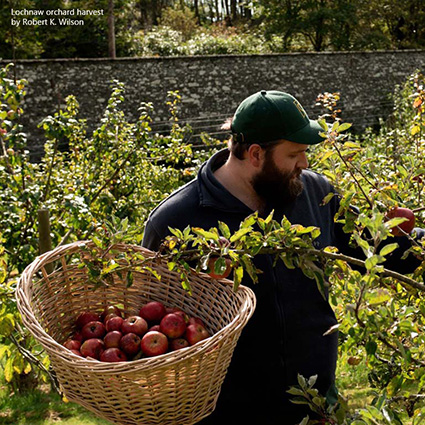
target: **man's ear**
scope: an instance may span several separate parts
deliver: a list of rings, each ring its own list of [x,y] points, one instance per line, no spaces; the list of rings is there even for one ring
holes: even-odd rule
[[[261,168],[264,160],[264,156],[265,152],[261,147],[261,146],[257,144],[253,144],[249,146],[248,151],[247,150],[248,159],[251,165],[256,168]]]

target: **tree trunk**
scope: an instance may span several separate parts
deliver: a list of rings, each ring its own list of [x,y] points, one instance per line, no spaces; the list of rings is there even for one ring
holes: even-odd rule
[[[220,1],[216,0],[215,1],[216,17],[217,21],[221,21],[222,19],[219,7],[219,2]]]
[[[115,34],[114,11],[114,0],[108,0],[108,43],[109,57],[113,59],[117,58],[116,57]]]
[[[148,29],[150,26],[150,24],[148,12],[148,8],[146,2],[146,0],[140,0],[139,2],[139,6],[141,17],[142,28],[144,29]]]
[[[236,22],[237,18],[237,0],[231,0],[231,18],[233,23]]]
[[[223,10],[225,10],[226,17],[230,19],[230,12],[228,0],[222,0],[223,8]]]
[[[201,25],[199,9],[199,0],[194,0],[194,9],[195,17],[197,21],[198,25]]]

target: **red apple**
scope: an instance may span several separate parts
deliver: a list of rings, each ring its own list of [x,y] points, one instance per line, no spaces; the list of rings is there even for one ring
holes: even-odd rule
[[[101,320],[104,321],[105,321],[106,316],[107,316],[110,314],[114,314],[119,317],[122,317],[122,313],[120,309],[116,306],[111,305],[106,307],[105,308],[101,315]]]
[[[93,312],[87,311],[88,312],[84,312],[79,315],[76,321],[76,325],[78,329],[82,329],[87,323],[94,321],[101,321],[99,314],[97,314]]]
[[[111,313],[107,314],[103,320],[103,323],[106,324],[106,322],[112,318],[117,317],[121,317],[119,316],[118,316],[114,313]]]
[[[73,340],[74,339],[69,339],[63,344],[64,346],[65,347],[70,350],[79,350],[81,346],[81,341]]]
[[[189,343],[186,339],[182,338],[178,338],[174,339],[171,339],[169,345],[170,352],[171,351],[175,351],[180,349],[183,348],[189,347]]]
[[[159,333],[160,329],[160,325],[158,324],[156,325],[154,325],[149,328],[148,331],[158,331]]]
[[[206,328],[205,323],[198,317],[190,317],[188,323],[188,325],[193,324],[198,324]]]
[[[190,343],[188,344],[193,345],[200,341],[205,339],[209,337],[210,336],[208,332],[202,325],[196,324],[190,324],[189,326],[188,324],[185,334],[185,339]]]
[[[153,301],[149,302],[141,308],[139,312],[139,316],[140,316],[146,320],[146,321],[151,322],[159,323],[166,313],[165,306],[160,302],[156,301]]]
[[[177,338],[183,335],[186,329],[186,323],[184,319],[181,315],[174,313],[170,313],[163,317],[160,323],[160,331],[168,337],[171,338]]]
[[[131,316],[129,317],[123,321],[121,328],[121,332],[124,334],[133,333],[137,335],[142,336],[147,332],[148,326],[147,322],[142,317],[138,316]]]
[[[71,349],[70,351],[74,354],[78,356],[83,357],[83,356],[80,351],[75,349]]]
[[[82,331],[78,331],[76,332],[75,332],[72,338],[74,340],[78,341],[83,342],[83,338],[81,332]]]
[[[105,362],[120,362],[127,361],[127,357],[123,351],[122,351],[118,348],[107,348],[100,356],[100,361]]]
[[[166,310],[166,314],[174,313],[175,314],[181,315],[187,324],[189,320],[189,316],[182,310],[180,308],[172,307],[167,307]]]
[[[167,336],[160,332],[154,331],[148,331],[143,337],[141,341],[141,348],[144,354],[150,357],[160,355],[166,353],[168,349],[168,341]]]
[[[182,310],[176,307],[165,307],[166,313],[167,314],[174,313],[178,311],[182,311]]]
[[[125,353],[128,355],[132,356],[136,354],[140,351],[140,346],[141,340],[139,336],[133,333],[128,333],[124,335],[123,336],[120,341],[120,349]]]
[[[99,321],[94,321],[87,323],[82,329],[81,333],[84,340],[95,338],[103,338],[106,333],[106,331],[105,327],[103,323]]]
[[[103,339],[104,340],[105,348],[118,348],[120,345],[120,341],[122,337],[122,333],[119,331],[113,330],[115,331],[108,332]]]
[[[397,217],[404,217],[408,219],[396,227],[391,229],[391,233],[395,236],[403,236],[403,234],[398,228],[398,227],[408,234],[412,231],[415,225],[415,216],[412,210],[407,208],[397,207],[389,211],[386,216],[390,219]]]
[[[417,181],[419,184],[423,183],[425,175],[425,174],[420,174],[418,175],[413,177],[412,179],[413,181]]]
[[[105,322],[105,327],[108,332],[113,331],[120,331],[124,320],[122,317],[116,316],[111,318]]]
[[[230,274],[232,270],[231,265],[231,260],[227,258],[224,259],[225,268],[219,273],[217,273],[215,269],[215,265],[219,258],[223,258],[221,257],[211,257],[208,262],[208,265],[207,272],[212,278],[216,279],[220,279],[227,278]]]
[[[361,362],[361,358],[360,358],[356,356],[351,356],[347,359],[347,363],[352,366],[356,366],[357,365]]]
[[[104,343],[101,339],[97,338],[93,338],[85,341],[81,346],[80,350],[81,354],[85,357],[90,357],[94,359],[99,359],[101,354],[104,350]]]

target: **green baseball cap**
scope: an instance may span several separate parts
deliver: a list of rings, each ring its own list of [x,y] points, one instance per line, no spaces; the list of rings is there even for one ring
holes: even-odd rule
[[[311,145],[319,143],[325,140],[320,134],[324,131],[317,121],[310,120],[307,114],[299,102],[292,96],[286,93],[278,91],[269,91],[263,90],[246,98],[238,107],[232,121],[231,129],[234,140],[241,143],[262,143],[282,139],[288,140],[297,143]]]

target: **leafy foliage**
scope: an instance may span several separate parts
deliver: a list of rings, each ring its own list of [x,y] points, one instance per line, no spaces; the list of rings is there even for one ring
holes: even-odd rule
[[[135,54],[139,56],[157,56],[192,55],[242,54],[271,53],[273,50],[273,44],[266,41],[259,31],[241,31],[234,28],[227,28],[215,26],[208,28],[196,29],[189,38],[186,34],[187,30],[181,30],[175,26],[161,25],[150,30],[151,31],[140,32],[136,35],[133,49]]]

